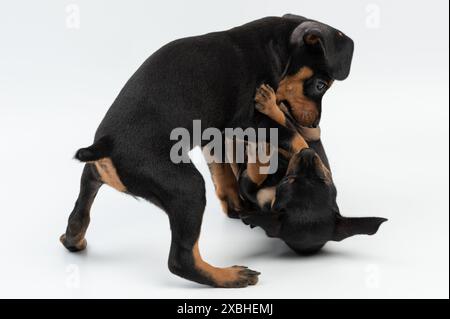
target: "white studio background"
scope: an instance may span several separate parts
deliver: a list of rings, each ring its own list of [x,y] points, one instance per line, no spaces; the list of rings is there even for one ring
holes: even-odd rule
[[[301,0],[203,1],[137,1],[83,0],[5,1],[0,10],[0,203],[0,297],[51,297],[224,298],[334,298],[449,297],[449,152],[448,1],[391,1],[383,0],[305,1]],[[92,223],[87,235],[89,249],[79,254],[69,254],[58,241],[77,195],[82,165],[71,159],[76,149],[90,144],[97,125],[127,79],[150,54],[166,43],[177,38],[231,28],[264,16],[295,13],[319,20],[342,30],[354,39],[356,46],[353,68],[349,79],[333,86],[324,99],[323,138],[331,163],[339,193],[338,201],[343,214],[350,216],[382,216],[390,219],[374,237],[356,237],[340,243],[330,243],[320,255],[308,258],[296,257],[279,241],[266,238],[262,231],[248,228],[237,221],[226,219],[222,213],[204,162],[200,159],[197,163],[206,180],[208,204],[205,214],[201,241],[202,253],[207,261],[220,266],[244,264],[262,272],[259,285],[241,290],[210,289],[175,277],[166,268],[171,233],[165,214],[154,206],[103,187],[92,209]]]

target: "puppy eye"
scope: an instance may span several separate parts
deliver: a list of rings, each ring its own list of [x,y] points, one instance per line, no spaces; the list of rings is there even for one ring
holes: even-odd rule
[[[316,88],[318,92],[322,92],[326,90],[328,86],[326,82],[321,80],[318,80],[316,84]]]

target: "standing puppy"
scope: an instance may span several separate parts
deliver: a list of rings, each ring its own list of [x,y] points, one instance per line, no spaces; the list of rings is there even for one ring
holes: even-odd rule
[[[257,283],[259,273],[240,266],[221,268],[211,266],[201,258],[198,243],[205,204],[205,185],[202,177],[192,163],[175,164],[171,161],[170,150],[174,143],[169,137],[173,129],[180,127],[188,129],[192,135],[193,119],[200,119],[203,127],[214,127],[222,130],[227,127],[254,127],[254,91],[262,83],[267,83],[276,89],[281,82],[286,90],[283,99],[295,119],[304,125],[314,126],[320,115],[320,106],[311,98],[302,93],[302,89],[309,79],[317,76],[340,80],[345,79],[349,72],[353,49],[353,41],[341,32],[321,23],[297,16],[288,15],[282,18],[269,17],[226,31],[177,40],[163,47],[146,60],[126,84],[100,124],[92,146],[78,150],[75,157],[86,164],[81,179],[80,192],[74,209],[70,216],[66,232],[60,239],[69,251],[79,251],[86,247],[85,235],[89,222],[90,208],[101,185],[107,184],[122,192],[144,198],[162,208],[168,215],[172,233],[172,239],[169,257],[169,271],[184,278],[216,287],[244,287]],[[216,186],[220,187],[232,172],[226,164],[216,164],[211,168]],[[237,187],[222,188],[221,200],[233,204],[238,211],[239,204],[236,199]]]

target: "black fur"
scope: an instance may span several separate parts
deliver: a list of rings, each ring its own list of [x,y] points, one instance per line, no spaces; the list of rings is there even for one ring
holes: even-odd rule
[[[310,149],[305,149],[294,155],[293,159],[297,164],[293,172],[286,173],[287,165],[280,165],[277,174],[286,174],[280,181],[276,182],[276,199],[272,206],[259,208],[255,201],[254,196],[248,196],[255,192],[255,187],[245,176],[241,176],[240,181],[241,193],[247,195],[246,199],[254,203],[253,211],[241,216],[242,220],[253,227],[258,226],[264,229],[268,236],[280,238],[298,254],[312,254],[318,252],[329,240],[338,241],[359,234],[374,235],[380,226],[387,219],[375,217],[348,218],[341,216],[336,200],[337,192],[333,181],[326,179],[315,158],[319,157],[329,170],[328,160],[320,140],[310,143]],[[266,181],[267,186],[273,186],[273,181]]]
[[[112,147],[112,142],[109,137],[105,136],[96,141],[94,144],[86,148],[82,148],[77,151],[74,157],[78,160],[82,162],[86,162],[95,161],[105,157],[109,157],[111,153]]]
[[[193,164],[173,164],[169,158],[170,150],[174,142],[169,139],[170,133],[174,128],[183,127],[192,131],[192,120],[202,119],[202,126],[223,129],[227,127],[255,127],[253,98],[256,89],[262,82],[276,87],[283,76],[302,65],[317,64],[325,67],[332,52],[323,52],[318,48],[305,51],[303,42],[293,43],[291,35],[308,19],[297,16],[283,17],[270,17],[258,20],[230,30],[177,40],[166,45],[149,57],[128,81],[110,108],[96,132],[93,146],[78,150],[75,157],[82,161],[91,161],[107,156],[111,158],[122,181],[130,194],[147,199],[161,207],[168,214],[172,233],[172,240],[169,258],[169,270],[180,276],[203,284],[216,285],[210,278],[195,267],[192,250],[199,237],[203,213],[206,204],[204,180]],[[82,192],[93,192],[79,198],[75,212],[69,222],[68,229],[77,229],[74,225],[80,222],[75,216],[88,216],[89,206],[83,198],[93,199],[98,188],[82,186]],[[245,272],[244,279],[226,284],[231,287],[240,287],[251,284],[255,273]],[[67,247],[78,234],[68,231],[63,242]],[[354,43],[346,36],[343,40],[352,49]],[[328,32],[334,34],[338,31],[321,24]],[[82,184],[91,183],[82,178]],[[340,68],[349,69],[348,63]]]

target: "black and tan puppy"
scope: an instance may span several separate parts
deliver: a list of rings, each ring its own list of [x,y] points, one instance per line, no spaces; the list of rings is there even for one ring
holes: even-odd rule
[[[143,198],[161,207],[168,215],[172,233],[172,239],[168,263],[170,271],[184,278],[216,287],[243,287],[257,283],[259,273],[240,266],[221,268],[211,266],[200,257],[198,242],[206,200],[204,180],[192,163],[174,164],[170,158],[170,151],[174,143],[169,137],[172,130],[179,127],[187,128],[192,134],[193,120],[200,119],[203,127],[213,127],[222,130],[227,127],[255,127],[254,114],[254,92],[260,84],[267,83],[274,87],[282,86],[285,90],[284,99],[296,121],[313,126],[320,113],[320,107],[300,91],[304,84],[298,81],[324,76],[328,79],[344,80],[349,73],[353,50],[353,41],[339,31],[327,25],[301,17],[289,15],[284,17],[267,17],[227,31],[177,40],[165,46],[150,56],[128,81],[110,108],[96,132],[93,145],[78,150],[75,157],[86,164],[81,179],[80,193],[69,219],[67,229],[61,240],[65,247],[71,251],[83,250],[86,246],[85,234],[89,223],[90,208],[100,187],[105,183],[122,192]],[[227,164],[216,164],[211,166],[218,194],[228,211],[240,209],[237,193],[237,183],[233,181],[231,167]],[[306,67],[309,74],[297,74]]]
[[[240,216],[245,223],[263,228],[269,237],[276,237],[281,239],[298,254],[311,254],[317,252],[329,241],[340,241],[351,236],[359,234],[374,235],[386,219],[375,217],[348,218],[341,215],[336,201],[337,192],[333,182],[329,164],[325,151],[321,144],[319,128],[315,129],[308,129],[300,127],[292,119],[283,103],[278,106],[276,92],[269,86],[263,85],[258,89],[255,99],[257,109],[279,124],[285,129],[279,142],[278,156],[280,157],[277,172],[269,176],[261,174],[251,166],[259,166],[257,161],[243,165],[239,178],[240,192],[246,201],[252,203],[251,211]],[[260,125],[274,125],[262,121]]]

